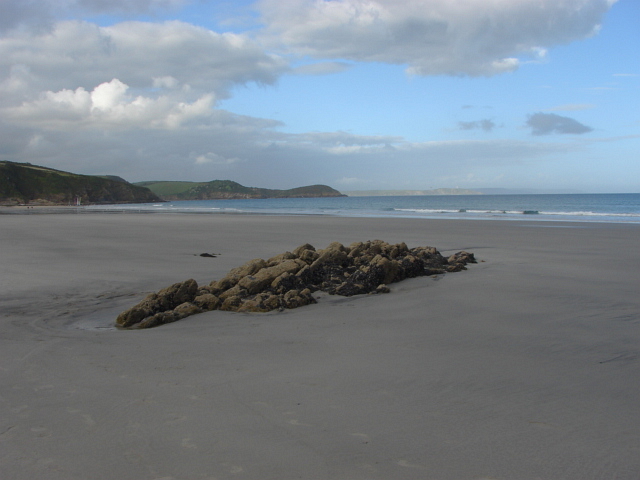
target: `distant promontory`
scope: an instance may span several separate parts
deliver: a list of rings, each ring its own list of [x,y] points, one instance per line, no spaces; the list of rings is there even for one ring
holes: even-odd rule
[[[254,199],[277,198],[302,198],[335,197],[345,196],[340,192],[326,185],[313,185],[283,190],[252,187],[247,187],[230,180],[215,180],[208,182],[155,181],[136,182],[136,185],[147,188],[164,200],[201,200],[224,199]]]

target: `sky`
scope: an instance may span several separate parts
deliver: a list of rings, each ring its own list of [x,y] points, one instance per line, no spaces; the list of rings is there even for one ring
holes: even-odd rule
[[[640,193],[640,0],[173,0],[0,0],[0,160],[27,162],[76,173],[118,175],[131,182],[150,180],[207,181],[226,178],[248,186],[283,189],[322,183],[342,191],[505,188],[592,193]]]

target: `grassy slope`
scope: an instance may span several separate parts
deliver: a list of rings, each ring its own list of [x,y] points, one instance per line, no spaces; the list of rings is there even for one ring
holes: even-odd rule
[[[159,201],[159,198],[148,189],[121,181],[97,176],[80,175],[31,164],[0,161],[0,202],[7,204],[38,202],[39,203],[67,204],[73,203],[78,196],[83,203],[134,203]]]
[[[196,186],[203,185],[204,182],[171,181],[145,181],[143,182],[134,183],[136,185],[148,188],[157,195],[162,197],[164,196],[177,195],[187,191]]]
[[[140,182],[135,185],[145,186],[159,196],[168,199],[179,199],[183,200],[225,198],[273,198],[296,197],[327,196],[341,196],[340,192],[324,185],[314,185],[285,190],[279,190],[250,187],[246,187],[236,182],[228,180],[215,180],[210,182],[153,181]]]

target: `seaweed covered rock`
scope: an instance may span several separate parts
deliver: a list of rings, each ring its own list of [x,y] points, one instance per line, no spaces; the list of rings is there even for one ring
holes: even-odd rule
[[[117,325],[125,328],[135,326],[142,327],[149,323],[153,323],[149,326],[172,322],[191,314],[191,313],[179,317],[179,313],[173,316],[163,315],[167,312],[172,311],[183,304],[190,302],[195,299],[198,290],[198,286],[195,280],[190,279],[183,282],[179,282],[157,292],[149,295],[141,302],[132,308],[120,314],[115,321]],[[150,319],[158,315],[154,320]]]
[[[409,249],[405,243],[390,244],[380,240],[357,242],[347,246],[335,241],[324,249],[317,250],[310,244],[301,245],[291,252],[285,252],[267,260],[254,259],[232,270],[223,278],[200,288],[193,279],[177,283],[150,295],[137,305],[119,315],[115,323],[122,328],[148,328],[176,321],[194,314],[217,309],[236,312],[266,312],[274,310],[290,309],[316,303],[313,292],[323,291],[333,295],[349,296],[373,293],[386,293],[390,291],[387,285],[408,278],[454,272],[466,269],[466,263],[476,263],[473,253],[461,251],[446,258],[435,248],[426,246]]]

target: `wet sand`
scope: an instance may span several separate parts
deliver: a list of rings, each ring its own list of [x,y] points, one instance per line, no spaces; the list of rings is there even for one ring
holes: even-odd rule
[[[256,479],[454,479],[638,479],[640,475],[640,367],[639,228],[633,225],[232,215],[132,214],[0,215],[0,478],[15,479]],[[143,332],[113,329],[114,317],[150,292],[191,277],[204,284],[252,258],[267,258],[308,242],[320,249],[333,241],[349,242],[378,239],[410,246],[430,245],[447,254],[468,249],[481,261],[466,271],[391,284],[391,294],[345,298],[322,296],[318,304],[280,313],[240,314],[214,311]],[[200,253],[220,254],[215,258],[200,257]]]

